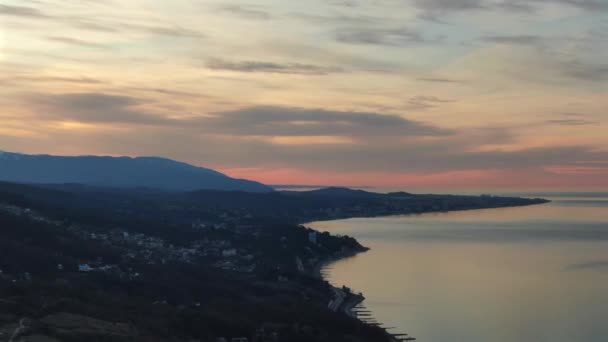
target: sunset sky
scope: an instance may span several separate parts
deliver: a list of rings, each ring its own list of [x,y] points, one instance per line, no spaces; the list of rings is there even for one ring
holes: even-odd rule
[[[297,184],[435,188],[558,189],[608,189],[608,0],[246,0],[189,1],[181,0],[0,0],[0,150],[32,154],[162,156],[271,184]]]

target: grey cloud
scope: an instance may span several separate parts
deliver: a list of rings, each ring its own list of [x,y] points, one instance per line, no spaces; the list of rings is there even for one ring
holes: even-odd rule
[[[97,79],[86,77],[79,77],[79,78],[51,76],[28,76],[22,75],[24,76],[12,76],[9,81],[8,78],[6,81],[25,82],[56,82],[71,83],[94,84],[99,84],[104,82]],[[3,78],[2,81],[5,81]]]
[[[219,132],[246,135],[277,136],[343,136],[347,137],[392,136],[437,136],[450,135],[450,131],[406,119],[399,116],[373,113],[332,111],[320,109],[316,110],[312,109],[277,107],[254,107],[230,112],[217,113],[213,118],[205,121],[205,126],[212,127]]]
[[[536,8],[530,4],[522,2],[503,1],[505,2],[496,3],[495,5],[497,9],[503,9],[511,12],[528,13],[532,13],[536,11]]]
[[[231,167],[253,167],[258,166],[299,168],[309,170],[350,172],[354,170],[361,172],[376,171],[421,173],[466,170],[504,170],[533,169],[543,172],[542,167],[549,165],[565,165],[581,161],[608,162],[608,154],[586,146],[573,146],[527,149],[515,151],[493,150],[479,152],[479,147],[510,142],[514,139],[510,130],[505,128],[490,128],[447,130],[394,115],[375,113],[280,107],[253,107],[181,119],[155,116],[143,109],[148,103],[142,99],[115,95],[87,93],[81,94],[47,95],[30,96],[26,99],[37,111],[39,120],[70,120],[95,123],[116,123],[136,128],[126,135],[114,136],[110,139],[95,138],[96,144],[117,144],[117,148],[125,148],[125,139],[138,142],[139,146],[149,146],[155,141],[164,141],[158,151],[170,156],[184,154],[183,146],[213,146],[208,149],[198,149],[192,153],[206,163]],[[273,143],[261,137],[271,138],[276,136],[297,137],[310,137],[311,141],[322,136],[350,138],[354,143],[283,145]],[[427,96],[428,101],[445,101]]]
[[[99,23],[93,22],[85,19],[79,18],[66,18],[65,21],[68,24],[73,27],[90,31],[94,31],[105,32],[113,33],[118,31],[118,28],[113,25],[106,25]]]
[[[253,107],[185,119],[175,119],[153,115],[141,109],[146,102],[132,97],[94,93],[75,93],[58,95],[32,95],[24,99],[40,110],[39,117],[56,120],[71,120],[95,123],[126,123],[136,125],[153,125],[177,128],[181,127],[194,129],[203,134],[212,134],[231,135],[243,137],[248,136],[336,136],[362,138],[370,137],[405,136],[443,136],[451,134],[451,131],[442,129],[393,115],[373,113],[338,111],[280,107]]]
[[[154,34],[175,37],[205,38],[205,36],[203,33],[193,30],[183,28],[179,26],[150,26],[144,25],[124,24],[120,25],[127,28],[134,28],[146,32]]]
[[[455,102],[455,100],[440,99],[434,96],[414,96],[408,100],[405,108],[411,110],[425,110],[433,108],[440,104],[445,103]]]
[[[248,7],[241,5],[230,4],[228,5],[224,5],[219,8],[220,11],[234,14],[248,19],[263,20],[268,20],[272,18],[271,14],[258,8]]]
[[[357,7],[360,5],[360,1],[354,0],[328,0],[327,2],[331,5],[336,6],[353,8]]]
[[[328,14],[323,15],[304,13],[297,12],[295,13],[291,13],[290,17],[318,24],[339,25],[350,25],[354,26],[369,25],[381,24],[385,22],[384,18],[365,15],[346,15],[342,14],[326,15]]]
[[[526,45],[535,45],[542,42],[542,37],[534,35],[518,35],[516,36],[486,36],[481,39],[484,41],[494,43],[503,44]]]
[[[568,265],[566,268],[567,271],[586,270],[608,271],[608,260],[596,260],[587,262]]]
[[[108,48],[108,46],[75,38],[68,37],[50,36],[46,38],[51,41],[62,43],[66,44],[79,46],[93,48],[99,48],[103,49]]]
[[[194,92],[182,91],[173,89],[161,88],[147,87],[149,88],[143,87],[130,87],[132,88],[127,88],[132,90],[153,93],[173,96],[192,97],[201,98],[205,98],[209,97],[208,95]]]
[[[604,64],[586,63],[580,61],[574,60],[560,63],[561,71],[564,75],[573,78],[586,81],[604,82],[604,81],[608,80],[608,64]]]
[[[16,6],[6,5],[0,4],[0,15],[15,16],[19,17],[34,18],[44,18],[49,17],[44,13],[35,8],[20,6]]]
[[[421,12],[420,18],[425,19],[438,20],[439,16],[457,12],[486,10],[497,11],[506,11],[522,13],[533,13],[539,6],[552,4],[565,5],[589,11],[604,11],[608,10],[608,2],[601,0],[501,0],[497,1],[485,0],[410,0]]]
[[[105,32],[132,31],[175,37],[202,38],[206,36],[203,33],[185,28],[178,25],[155,25],[153,24],[147,25],[123,21],[96,19],[92,19],[88,17],[74,16],[57,16],[48,14],[34,7],[14,6],[0,4],[0,15],[15,16],[25,18],[51,20],[77,28]]]
[[[608,2],[601,0],[519,0],[515,3],[526,4],[561,4],[579,8],[586,10],[593,11],[602,10],[600,11],[608,10]]]
[[[420,102],[440,103],[456,102],[454,101],[456,100],[443,99],[433,96],[417,96],[413,97],[409,100]]]
[[[342,68],[321,66],[299,63],[281,63],[262,61],[232,61],[216,58],[207,60],[206,65],[209,69],[234,71],[243,72],[253,72],[272,73],[293,74],[320,75],[335,73],[344,72]]]
[[[588,147],[562,147],[524,150],[507,152],[503,151],[471,152],[474,148],[493,142],[492,137],[469,136],[466,130],[452,136],[446,136],[438,140],[417,139],[402,143],[372,141],[361,144],[333,144],[279,145],[238,135],[228,138],[205,134],[193,128],[179,127],[172,129],[147,127],[129,135],[118,135],[103,139],[94,139],[98,143],[104,141],[106,150],[111,144],[117,153],[125,153],[124,148],[139,148],[156,144],[151,152],[172,156],[190,154],[183,159],[196,160],[207,165],[220,165],[224,167],[247,167],[292,168],[311,171],[364,172],[376,172],[429,173],[468,170],[519,170],[524,169],[542,176],[548,175],[541,169],[547,165],[558,165],[585,159],[608,161],[608,154],[595,152]],[[210,148],[191,150],[184,150],[183,146],[206,146]],[[127,151],[132,154],[142,154],[142,151]]]
[[[480,9],[486,6],[483,0],[412,0],[417,8],[430,12],[439,12],[460,11],[465,10]]]
[[[198,31],[185,28],[178,25],[164,24],[142,24],[125,21],[107,20],[91,20],[90,18],[72,17],[57,17],[56,20],[72,27],[93,31],[106,32],[121,32],[125,33],[132,32],[173,37],[196,38],[204,38],[205,34]]]
[[[293,167],[297,168],[349,172],[353,170],[360,172],[383,170],[384,171],[421,173],[467,170],[509,170],[539,168],[549,165],[556,165],[591,156],[608,160],[606,153],[601,156],[585,147],[574,147],[533,149],[507,152],[503,151],[470,152],[471,144],[480,142],[473,139],[471,143],[463,142],[456,138],[447,138],[439,142],[419,141],[400,144],[386,144],[378,143],[362,145],[287,146],[266,144],[248,144],[246,153],[252,156],[249,165],[276,165],[280,167]],[[486,143],[490,141],[480,141]]]
[[[555,118],[544,121],[543,124],[557,125],[568,126],[578,126],[600,124],[596,121],[589,120],[587,115],[580,113],[566,112],[557,114]]]
[[[172,121],[140,111],[135,108],[143,103],[139,100],[131,97],[94,93],[72,93],[74,94],[46,95],[39,94],[28,96],[27,101],[38,109],[40,117],[55,120],[72,120],[81,122],[100,123],[118,123],[141,124],[155,125],[164,124],[170,124]]]
[[[576,126],[591,125],[598,124],[598,122],[581,119],[554,119],[552,120],[548,120],[544,122],[547,124],[559,125],[566,126]]]
[[[382,45],[393,46],[399,46],[422,43],[428,42],[433,40],[425,38],[420,32],[407,28],[401,28],[391,29],[376,27],[351,27],[349,28],[343,28],[336,31],[335,36],[336,40],[343,43],[354,44]]]
[[[425,78],[418,78],[415,80],[424,82],[443,83],[462,83],[465,81],[461,80],[445,78],[436,78],[429,77]]]

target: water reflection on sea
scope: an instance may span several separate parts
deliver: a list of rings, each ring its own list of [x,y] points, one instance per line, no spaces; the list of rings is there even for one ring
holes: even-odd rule
[[[599,342],[607,341],[608,329],[605,319],[608,315],[608,194],[551,194],[552,203],[535,206],[365,219],[354,219],[311,223],[313,228],[356,237],[361,243],[372,248],[369,252],[333,263],[327,273],[328,280],[335,285],[346,285],[367,295],[366,305],[378,321],[408,333],[422,341],[443,342],[448,341],[497,342],[515,341],[532,342]]]

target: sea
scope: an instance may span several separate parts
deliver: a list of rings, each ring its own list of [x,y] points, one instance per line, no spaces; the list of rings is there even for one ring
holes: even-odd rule
[[[332,263],[322,271],[326,279],[335,286],[347,286],[357,292],[362,292],[366,298],[363,304],[375,320],[394,333],[406,333],[420,341],[439,342],[573,342],[608,342],[608,193],[524,193],[516,195],[549,198],[551,203],[531,206],[371,218],[361,218],[309,223],[311,228],[336,234],[353,236],[371,250],[367,252]]]

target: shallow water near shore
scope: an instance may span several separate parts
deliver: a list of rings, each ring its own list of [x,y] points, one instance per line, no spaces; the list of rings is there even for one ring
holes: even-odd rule
[[[608,315],[608,195],[584,194],[556,194],[547,196],[553,203],[526,207],[506,208],[392,217],[317,222],[307,225],[315,229],[354,236],[371,251],[330,264],[325,274],[328,280],[336,286],[345,285],[364,293],[367,299],[364,303],[378,321],[401,332],[406,332],[421,341],[444,342],[450,341],[495,342],[517,341],[530,342],[602,342],[607,340],[608,326],[605,322]]]

